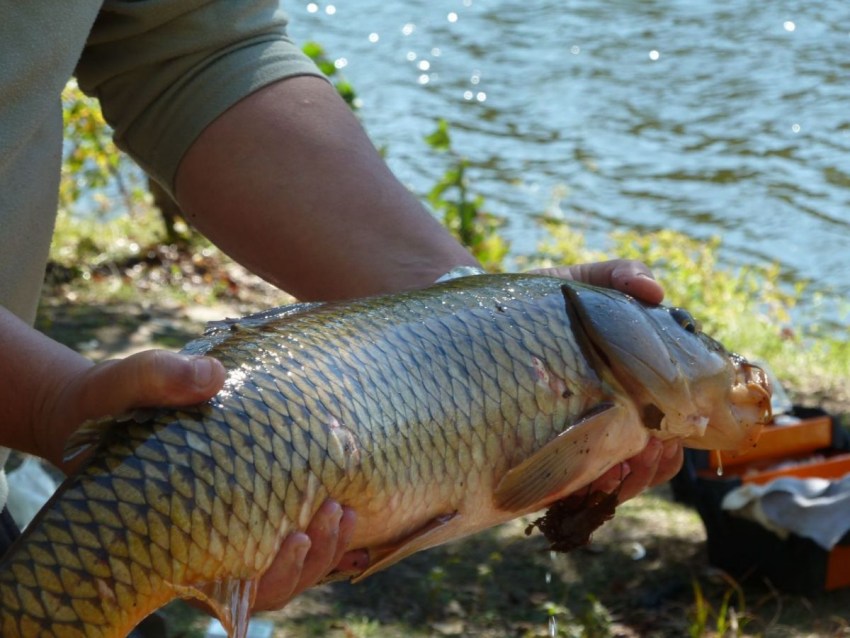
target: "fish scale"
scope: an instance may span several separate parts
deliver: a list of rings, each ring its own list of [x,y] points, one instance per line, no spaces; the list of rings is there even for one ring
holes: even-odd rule
[[[4,638],[121,638],[144,617],[177,596],[205,600],[235,638],[244,638],[256,585],[288,532],[304,529],[327,496],[354,508],[359,518],[350,547],[370,550],[369,575],[412,553],[539,509],[565,491],[585,484],[611,465],[633,454],[649,439],[624,391],[610,378],[604,380],[586,357],[565,304],[565,283],[548,277],[509,275],[466,278],[412,293],[330,304],[306,304],[216,323],[183,351],[219,357],[228,371],[224,387],[212,400],[193,408],[144,410],[124,419],[85,426],[74,439],[95,449],[79,471],[65,482],[0,563],[0,625]],[[587,463],[590,434],[573,439],[571,431],[591,431],[581,418],[597,405],[616,404],[628,420],[612,424],[628,443],[615,448],[609,433],[599,439],[601,461]],[[565,479],[528,496],[517,471],[555,463],[554,445],[565,459]],[[549,482],[554,472],[534,469],[530,474]]]

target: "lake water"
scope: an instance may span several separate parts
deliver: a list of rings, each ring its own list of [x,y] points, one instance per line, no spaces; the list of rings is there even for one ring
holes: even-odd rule
[[[492,0],[339,0],[333,3],[284,2],[294,39],[320,41],[362,98],[361,119],[397,174],[419,194],[426,190],[445,169],[444,159],[431,152],[422,139],[442,116],[449,121],[455,147],[472,161],[471,185],[486,198],[489,210],[507,218],[506,233],[519,253],[534,250],[540,231],[533,216],[558,212],[599,248],[610,230],[673,228],[698,238],[723,235],[727,263],[780,261],[790,278],[807,279],[839,296],[850,295],[850,2],[843,0],[757,2],[752,0],[622,0],[618,1]]]

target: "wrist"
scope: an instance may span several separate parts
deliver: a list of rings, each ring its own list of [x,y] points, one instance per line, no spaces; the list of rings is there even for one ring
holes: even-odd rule
[[[86,419],[80,408],[86,388],[85,379],[89,370],[94,367],[94,363],[81,355],[75,354],[74,358],[53,370],[52,378],[45,381],[33,407],[32,437],[36,455],[46,459],[60,469],[64,469],[65,448],[67,440]]]

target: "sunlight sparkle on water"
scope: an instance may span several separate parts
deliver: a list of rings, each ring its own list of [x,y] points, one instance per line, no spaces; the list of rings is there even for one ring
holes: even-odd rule
[[[786,31],[791,32],[795,31],[796,27],[796,24],[792,21],[788,20],[783,23],[783,27]]]
[[[463,98],[468,101],[474,100],[479,102],[483,102],[487,100],[487,95],[485,91],[474,92],[470,90],[466,90],[463,94]]]
[[[414,31],[416,26],[412,23],[406,23],[402,28],[401,30],[403,35],[407,36],[411,35]]]
[[[309,3],[306,5],[306,9],[308,13],[315,13],[317,12],[319,8],[317,4],[315,3]]]
[[[430,62],[426,60],[421,60],[418,64],[418,68],[422,71],[426,71],[430,69]]]
[[[329,15],[334,15],[336,12],[336,7],[333,5],[328,5],[325,10],[326,14]]]
[[[570,48],[570,52],[574,55],[578,55],[580,52],[580,47],[576,45],[574,45]]]
[[[369,34],[368,38],[369,42],[374,43],[378,42],[380,38],[379,34],[375,32],[373,32]]]
[[[456,23],[458,19],[458,14],[455,12],[449,12],[447,16],[447,20],[451,23]]]
[[[649,53],[649,58],[654,61],[658,60],[660,58],[660,54],[659,51],[655,50],[651,50]]]
[[[793,123],[791,127],[793,133],[799,133],[801,129],[801,128],[800,124],[796,123]]]
[[[409,51],[406,55],[406,60],[411,62],[416,60],[417,58],[417,54],[413,51]]]

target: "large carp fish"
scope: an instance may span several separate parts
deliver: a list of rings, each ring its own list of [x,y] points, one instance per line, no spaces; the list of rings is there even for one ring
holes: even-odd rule
[[[370,562],[361,579],[414,553],[549,506],[640,451],[651,437],[680,439],[685,445],[712,450],[751,445],[769,414],[769,389],[764,373],[705,336],[685,310],[646,305],[613,291],[536,275],[483,275],[453,280],[419,291],[347,302],[299,305],[214,324],[184,351],[218,357],[228,370],[224,387],[212,400],[192,408],[151,410],[85,430],[93,451],[80,470],[68,478],[0,563],[0,624],[2,637],[115,638],[126,636],[140,620],[176,597],[203,599],[233,636],[243,638],[257,582],[289,531],[303,530],[326,497],[355,508],[358,521],[351,548],[368,548]]]

